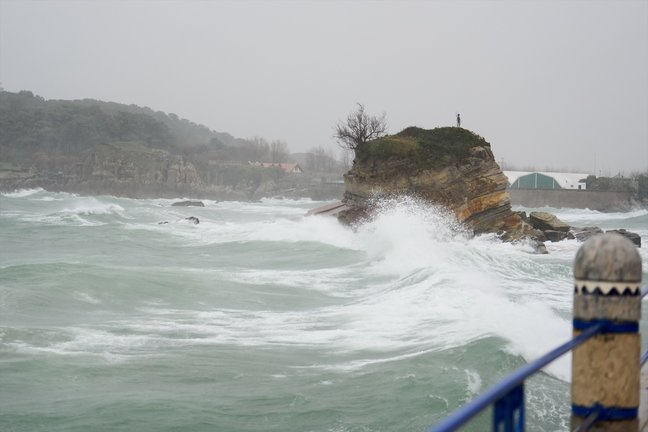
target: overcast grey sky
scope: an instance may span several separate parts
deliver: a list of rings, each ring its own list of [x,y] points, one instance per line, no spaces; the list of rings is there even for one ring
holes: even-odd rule
[[[293,152],[320,145],[333,148],[333,126],[362,101],[370,113],[385,113],[392,133],[411,125],[429,128],[454,124],[456,112],[462,113],[463,126],[487,138],[497,159],[506,165],[547,167],[607,175],[648,170],[648,1],[358,1],[120,1],[0,0],[0,81],[6,91],[30,90],[48,99],[91,98],[149,106],[240,137],[260,136],[287,141]]]

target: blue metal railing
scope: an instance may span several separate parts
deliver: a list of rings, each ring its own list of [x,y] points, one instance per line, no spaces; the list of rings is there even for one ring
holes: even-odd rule
[[[523,432],[525,415],[524,410],[524,381],[529,377],[540,371],[544,367],[564,354],[579,346],[590,338],[606,329],[606,323],[601,322],[589,327],[577,336],[541,357],[515,371],[465,405],[454,412],[439,423],[429,428],[426,432],[450,432],[456,430],[489,406],[493,404],[493,431],[516,432]],[[598,415],[594,412],[588,416],[582,424],[573,432],[585,432],[596,422]],[[648,349],[641,357],[640,361],[642,366],[648,361]],[[644,286],[641,292],[642,297],[648,296],[648,286]]]

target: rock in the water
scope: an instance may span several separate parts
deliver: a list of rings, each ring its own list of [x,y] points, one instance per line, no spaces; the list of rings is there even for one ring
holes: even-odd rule
[[[539,241],[544,242],[548,241],[548,239],[544,232],[539,230],[535,230],[535,234],[534,238]]]
[[[550,213],[544,212],[531,212],[529,216],[529,220],[532,226],[537,229],[544,231],[546,235],[546,230],[557,231],[567,233],[571,227],[568,224],[560,220],[554,215]]]
[[[196,217],[191,216],[184,219],[185,220],[191,222],[195,224],[199,224],[200,222],[198,218]]]
[[[355,150],[355,160],[352,168],[345,176],[345,192],[343,202],[348,208],[338,213],[338,220],[352,224],[360,222],[373,214],[377,200],[400,195],[414,196],[426,202],[449,209],[459,221],[476,233],[497,233],[504,240],[514,241],[536,237],[537,232],[518,215],[512,211],[509,194],[506,190],[508,180],[494,159],[489,143],[479,136],[465,129],[450,127],[427,130],[411,127],[397,134],[360,144]]]
[[[167,224],[170,222],[166,221],[162,221],[157,223],[160,225]]]
[[[614,233],[619,234],[627,238],[634,243],[637,247],[641,247],[641,237],[637,234],[633,232],[628,231],[624,229],[618,229],[616,230],[609,230],[605,232],[608,233]]]
[[[567,232],[552,230],[545,230],[543,232],[548,241],[555,242],[561,241],[567,238],[569,233]]]
[[[547,254],[549,253],[545,245],[542,241],[532,240],[532,246],[536,254]]]
[[[190,206],[201,207],[205,207],[204,203],[201,201],[181,201],[179,202],[175,202],[171,205],[174,206]]]
[[[570,231],[578,241],[583,242],[595,235],[602,234],[605,232],[601,228],[597,227],[586,227],[582,228],[570,227]]]

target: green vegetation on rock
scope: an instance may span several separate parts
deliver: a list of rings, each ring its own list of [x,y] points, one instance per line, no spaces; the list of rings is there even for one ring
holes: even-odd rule
[[[470,148],[479,147],[485,147],[490,148],[490,144],[480,136],[466,129],[454,127],[446,127],[431,129],[424,129],[416,127],[408,127],[397,134],[391,135],[362,144],[356,148],[356,156],[361,160],[373,159],[398,161],[405,160],[415,162],[424,160],[434,165],[441,164],[445,165],[453,163],[459,163],[469,155]]]

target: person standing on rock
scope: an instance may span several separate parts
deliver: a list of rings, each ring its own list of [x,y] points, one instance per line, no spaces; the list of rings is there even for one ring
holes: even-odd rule
[[[459,112],[456,117],[457,127],[460,128],[461,126],[461,120]]]

